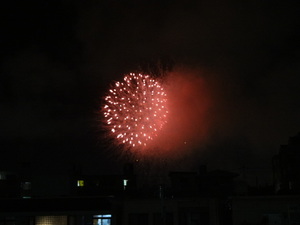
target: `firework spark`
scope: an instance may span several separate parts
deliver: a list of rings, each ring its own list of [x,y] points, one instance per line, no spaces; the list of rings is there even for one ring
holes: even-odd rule
[[[109,95],[105,97],[105,104],[103,109],[104,113],[105,121],[111,136],[116,140],[117,144],[122,145],[126,148],[133,149],[131,148],[140,149],[146,148],[147,144],[154,140],[167,121],[168,110],[167,107],[167,95],[162,86],[148,75],[130,73],[129,75],[125,75],[124,81],[115,83],[113,87],[109,91]]]

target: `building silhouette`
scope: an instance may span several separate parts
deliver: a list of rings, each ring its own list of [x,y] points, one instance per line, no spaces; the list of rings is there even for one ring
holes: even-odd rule
[[[293,193],[300,193],[300,162],[300,132],[296,136],[290,137],[287,145],[281,145],[278,154],[274,156],[272,161],[274,182],[275,191],[278,193],[286,193],[284,194]]]
[[[70,172],[65,172],[60,168],[56,168],[54,175],[49,177],[40,176],[41,172],[35,174],[33,169],[36,165],[26,162],[19,165],[18,169],[14,170],[2,167],[0,171],[0,225],[141,225],[246,225],[295,225],[300,224],[299,169],[299,158],[300,134],[290,138],[288,144],[281,146],[278,154],[273,157],[274,191],[268,187],[251,187],[244,182],[237,173],[221,170],[208,171],[205,165],[201,165],[198,171],[168,171],[167,182],[161,183],[157,182],[156,173],[143,180],[143,174],[137,174],[133,164],[127,163],[120,174],[90,174],[83,171],[80,165],[63,165]]]

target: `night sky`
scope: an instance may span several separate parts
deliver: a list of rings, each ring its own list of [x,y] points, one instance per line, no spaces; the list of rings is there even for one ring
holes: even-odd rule
[[[122,162],[103,139],[99,123],[99,111],[103,97],[112,82],[122,78],[123,74],[160,61],[171,61],[175,71],[181,74],[182,79],[204,79],[205,91],[211,103],[206,113],[209,127],[205,128],[206,134],[205,140],[186,156],[182,160],[184,165],[189,164],[194,170],[201,164],[207,164],[208,169],[225,169],[242,172],[262,183],[271,177],[271,157],[277,153],[281,144],[287,144],[288,138],[300,132],[300,78],[299,37],[300,13],[296,1],[289,0],[281,1],[178,1],[148,1],[70,0],[52,1],[48,0],[30,1],[7,1],[0,6],[1,27],[0,34],[0,113],[1,123],[0,132],[1,170],[9,168],[22,167],[24,162],[33,162],[34,168],[42,173],[51,167],[58,171],[59,165],[81,165],[86,173],[113,173],[119,171]],[[198,104],[196,96],[190,104]]]

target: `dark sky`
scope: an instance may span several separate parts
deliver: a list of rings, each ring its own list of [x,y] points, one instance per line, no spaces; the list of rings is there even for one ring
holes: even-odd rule
[[[203,76],[214,100],[212,111],[212,127],[204,150],[198,156],[199,163],[205,163],[210,168],[220,168],[238,170],[244,166],[251,176],[257,176],[262,173],[270,172],[271,155],[276,154],[281,144],[286,144],[289,137],[297,134],[300,130],[299,39],[300,15],[297,1],[213,1],[209,0],[197,1],[128,1],[90,0],[30,1],[8,1],[0,6],[1,23],[0,38],[0,112],[1,118],[0,141],[2,168],[32,160],[42,167],[66,163],[83,164],[86,171],[103,172],[103,168],[109,167],[109,171],[120,167],[119,161],[113,161],[114,156],[102,141],[97,112],[100,106],[102,97],[112,81],[121,78],[122,74],[136,69],[142,65],[162,59],[170,59],[176,67],[194,71],[195,76]]]

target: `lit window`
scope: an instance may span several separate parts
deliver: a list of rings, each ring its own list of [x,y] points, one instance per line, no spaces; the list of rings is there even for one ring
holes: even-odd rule
[[[111,214],[101,214],[99,215],[94,215],[94,218],[111,218]]]
[[[77,186],[79,187],[83,187],[84,185],[84,180],[77,180]]]
[[[39,225],[67,225],[67,216],[37,216],[35,219],[36,223],[34,224]]]
[[[128,181],[129,180],[125,179],[123,181],[123,187],[125,191],[126,189],[126,188]]]
[[[93,221],[93,225],[111,225],[111,214],[104,214],[100,215],[94,215]]]

